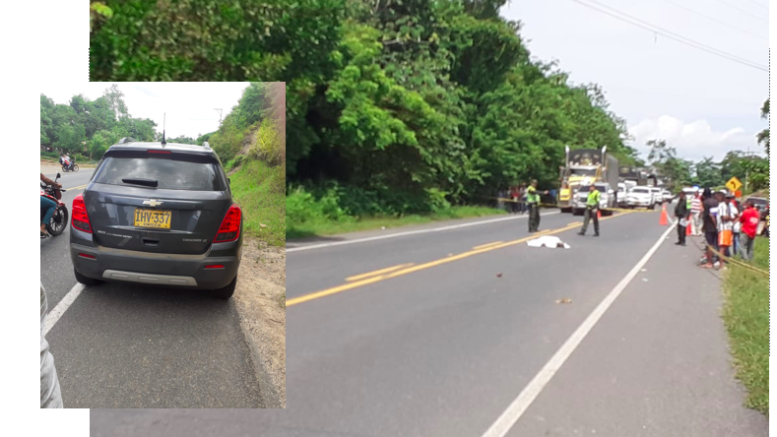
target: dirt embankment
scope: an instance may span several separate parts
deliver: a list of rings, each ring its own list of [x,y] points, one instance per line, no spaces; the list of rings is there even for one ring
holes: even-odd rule
[[[243,255],[238,274],[237,288],[234,296],[240,316],[241,326],[248,340],[256,366],[265,408],[285,408],[285,347],[286,343],[285,320],[285,247],[267,247],[265,243],[254,239],[245,239],[243,249]]]

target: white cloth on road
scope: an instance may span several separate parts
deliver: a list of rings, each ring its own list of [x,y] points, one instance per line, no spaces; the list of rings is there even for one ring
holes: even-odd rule
[[[553,248],[562,247],[569,250],[570,246],[562,241],[557,237],[553,236],[543,236],[536,239],[528,241],[527,245],[531,247],[543,247]]]

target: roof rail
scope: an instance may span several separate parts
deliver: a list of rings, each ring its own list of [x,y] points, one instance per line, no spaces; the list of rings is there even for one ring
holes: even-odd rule
[[[125,137],[125,138],[120,139],[117,144],[125,144],[135,142],[137,141],[133,138],[129,137]]]
[[[203,142],[202,146],[206,149],[210,149],[210,146],[208,142],[206,141],[204,142]]]

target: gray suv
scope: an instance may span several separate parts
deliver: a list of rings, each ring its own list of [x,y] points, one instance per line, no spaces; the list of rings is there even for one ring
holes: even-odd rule
[[[122,281],[197,289],[213,290],[215,297],[228,298],[234,294],[242,251],[242,216],[240,207],[233,202],[228,179],[216,154],[205,142],[202,146],[165,143],[134,142],[111,146],[98,165],[84,192],[73,200],[70,236],[70,252],[77,281],[91,286],[101,281]]]

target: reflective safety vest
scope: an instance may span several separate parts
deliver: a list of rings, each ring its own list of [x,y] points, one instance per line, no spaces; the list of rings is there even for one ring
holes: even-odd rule
[[[597,206],[599,205],[600,197],[600,193],[597,189],[593,191],[589,192],[587,199],[586,205],[592,207]]]
[[[539,203],[540,199],[540,195],[536,194],[536,190],[533,186],[529,186],[527,189],[527,203]]]

